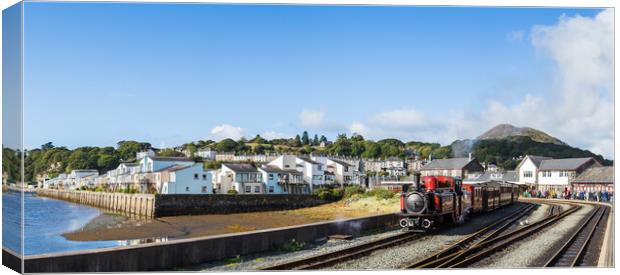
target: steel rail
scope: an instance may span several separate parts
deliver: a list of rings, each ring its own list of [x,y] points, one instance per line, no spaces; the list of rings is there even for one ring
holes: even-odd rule
[[[528,226],[519,229],[511,232],[505,235],[499,236],[493,239],[480,243],[469,249],[454,259],[450,259],[450,264],[443,267],[453,268],[464,267],[480,260],[485,257],[518,241],[528,237],[542,229],[558,221],[582,208],[578,205],[573,205],[572,207],[562,212],[558,215],[548,217]]]
[[[585,220],[562,247],[550,258],[544,266],[547,267],[572,267],[577,266],[578,261],[580,261],[584,253],[586,248],[590,242],[596,229],[597,229],[603,217],[607,211],[607,207],[602,206],[598,206]]]
[[[449,247],[431,256],[413,263],[410,263],[403,266],[405,268],[426,268],[439,267],[446,260],[456,256],[466,248],[485,241],[496,236],[505,230],[517,220],[532,210],[534,205],[530,204],[519,208],[516,210],[510,213],[505,217],[471,234]],[[504,222],[506,223],[487,235],[484,235]]]
[[[333,265],[340,262],[365,255],[377,250],[386,248],[415,240],[421,238],[425,234],[416,234],[409,232],[405,232],[392,236],[368,242],[343,249],[308,257],[279,264],[263,268],[260,270],[292,270],[315,269]]]

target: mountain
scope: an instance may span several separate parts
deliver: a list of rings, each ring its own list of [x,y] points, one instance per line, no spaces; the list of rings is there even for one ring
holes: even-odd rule
[[[526,155],[536,155],[545,156],[553,158],[565,158],[592,157],[596,159],[604,165],[612,165],[613,161],[608,160],[587,150],[583,150],[579,148],[572,147],[558,139],[547,134],[539,130],[527,127],[520,128],[509,124],[501,124],[494,127],[482,134],[476,139],[455,140],[449,147],[450,147],[454,157],[467,157],[470,152],[481,162],[494,163],[506,169],[514,169],[520,158]]]
[[[492,128],[480,135],[477,139],[480,140],[496,140],[503,139],[511,137],[528,137],[534,141],[542,143],[549,143],[559,145],[568,145],[560,140],[542,131],[528,127],[516,127],[512,125],[508,124],[501,124]]]

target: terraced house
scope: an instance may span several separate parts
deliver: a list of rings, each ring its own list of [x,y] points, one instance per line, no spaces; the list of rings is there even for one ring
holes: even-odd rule
[[[214,192],[218,194],[226,194],[234,191],[235,193],[242,194],[261,194],[265,193],[262,174],[255,166],[250,164],[230,163],[223,163],[221,169],[215,172],[215,180],[216,182]]]
[[[593,158],[576,158],[554,159],[548,159],[542,160],[538,172],[538,183],[537,185],[538,189],[545,191],[553,190],[558,193],[562,193],[566,190],[570,190],[572,181],[584,171],[592,167],[601,167],[602,165]]]

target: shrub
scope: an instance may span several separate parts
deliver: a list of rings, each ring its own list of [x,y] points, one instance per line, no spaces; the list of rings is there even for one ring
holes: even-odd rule
[[[387,190],[383,189],[375,189],[368,192],[367,193],[368,196],[373,196],[379,199],[383,199],[385,200],[393,198],[396,194]]]
[[[338,189],[333,189],[331,190],[331,194],[333,198],[342,198],[344,194],[344,189],[340,188],[336,188]]]
[[[319,199],[324,200],[328,200],[332,199],[332,193],[330,189],[323,187],[318,188],[313,190],[313,195],[317,196]]]
[[[354,186],[349,186],[344,189],[344,196],[345,198],[349,198],[355,194],[362,194],[366,191],[365,190],[363,187],[356,185],[352,185]]]
[[[232,189],[230,190],[228,190],[227,194],[234,195],[238,194],[238,192],[236,190]]]
[[[305,247],[305,243],[303,242],[299,242],[294,239],[293,239],[283,244],[280,250],[286,252],[293,252],[298,251],[304,248]]]

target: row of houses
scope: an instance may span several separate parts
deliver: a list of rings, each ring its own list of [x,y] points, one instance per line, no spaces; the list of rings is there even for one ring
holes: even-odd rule
[[[565,191],[578,192],[596,192],[601,191],[614,192],[613,166],[602,166],[595,158],[572,158],[554,159],[547,157],[527,155],[520,162],[514,171],[502,171],[492,167],[485,167],[473,157],[465,158],[437,159],[419,169],[422,176],[442,175],[462,178],[464,182],[472,183],[493,180],[513,183],[521,185],[523,189],[532,189],[544,191],[554,190],[557,194]]]
[[[405,176],[413,171],[417,171],[429,161],[423,160],[419,160],[414,156],[403,159],[395,157],[391,157],[386,159],[363,159],[338,156],[339,157],[329,157],[344,161],[350,164],[356,165],[357,170],[366,173],[384,173],[388,176],[395,177]],[[223,162],[243,162],[268,163],[276,159],[282,155],[278,154],[236,154],[232,152],[219,152],[209,147],[199,149],[192,153],[188,150],[182,150],[177,147],[177,151],[181,152],[188,157],[195,156],[199,157],[205,160],[213,160]]]
[[[244,163],[223,163],[220,169],[210,170],[205,170],[203,163],[184,157],[166,157],[156,156],[153,151],[138,153],[136,157],[139,161],[131,163],[121,163],[117,168],[100,175],[97,170],[74,170],[68,174],[60,174],[57,178],[43,180],[41,188],[73,189],[102,187],[107,190],[115,191],[132,190],[143,193],[178,194],[224,194],[232,192],[242,194],[309,194],[316,186],[362,184],[363,175],[360,171],[360,161],[351,160],[344,160],[322,156],[314,156],[306,157],[291,155],[281,155],[269,162],[259,165]]]

